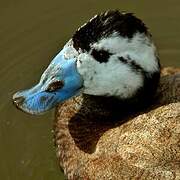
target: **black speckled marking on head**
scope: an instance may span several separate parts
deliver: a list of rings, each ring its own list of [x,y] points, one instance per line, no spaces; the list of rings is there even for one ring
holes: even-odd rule
[[[46,91],[47,92],[52,92],[58,89],[60,89],[64,86],[64,82],[62,81],[54,81],[56,82],[52,82],[48,87]]]
[[[128,56],[127,58],[121,57],[119,57],[120,62],[121,62],[130,66],[131,69],[136,73],[141,73],[141,74],[143,78],[143,85],[140,87],[139,88],[136,93],[132,99],[129,99],[129,101],[138,101],[142,102],[147,103],[145,102],[144,101],[144,99],[150,99],[146,102],[148,103],[149,102],[153,99],[152,96],[154,95],[158,85],[160,77],[160,67],[159,58],[157,57],[158,66],[159,66],[158,70],[152,73],[150,73],[146,71],[138,64]]]
[[[144,69],[142,67],[129,57],[125,58],[123,57],[119,57],[119,61],[123,63],[124,64],[128,64],[131,68],[133,71],[137,72],[141,72],[145,73]]]
[[[130,38],[131,39],[136,32],[144,33],[146,34],[148,33],[147,29],[145,25],[141,20],[136,17],[131,13],[122,13],[117,10],[113,10],[115,11],[108,11],[100,14],[96,16],[75,32],[72,39],[74,48],[78,50],[80,47],[82,51],[89,51],[90,49],[90,44],[96,42],[102,38],[102,37],[106,37],[115,32],[119,33],[121,36]]]
[[[95,60],[101,63],[105,63],[108,62],[109,56],[110,58],[111,53],[110,53],[106,50],[99,50],[93,49],[91,53],[91,54],[94,58]]]

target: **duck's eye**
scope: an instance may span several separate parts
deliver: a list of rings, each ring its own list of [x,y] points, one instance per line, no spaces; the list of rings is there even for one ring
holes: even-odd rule
[[[91,53],[91,54],[94,58],[96,60],[101,63],[105,63],[108,62],[109,56],[110,58],[111,53],[107,52],[109,51],[103,50],[99,50],[93,49]]]
[[[56,82],[52,82],[48,87],[46,90],[46,92],[52,92],[58,89],[60,89],[64,86],[64,82],[62,81],[54,81]]]

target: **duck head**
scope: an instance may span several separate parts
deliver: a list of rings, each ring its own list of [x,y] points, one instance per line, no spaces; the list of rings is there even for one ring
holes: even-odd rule
[[[21,110],[28,113],[33,114],[39,114],[50,109],[60,102],[62,102],[67,99],[80,93],[81,90],[83,86],[83,80],[81,76],[78,72],[76,66],[76,58],[73,56],[78,52],[74,51],[75,54],[71,54],[73,50],[70,45],[66,45],[62,50],[52,61],[48,67],[44,72],[41,77],[39,83],[30,89],[25,90],[17,92],[13,97],[13,101],[16,106]],[[67,57],[66,55],[67,52]]]
[[[118,11],[109,11],[95,16],[83,26],[78,29],[70,40],[66,44],[56,57],[52,61],[41,77],[39,83],[30,89],[17,92],[13,97],[13,101],[16,106],[23,111],[32,114],[40,114],[54,107],[58,104],[78,94],[82,93],[99,96],[112,96],[121,99],[126,99],[135,96],[137,92],[147,84],[146,80],[152,80],[155,74],[159,74],[160,69],[155,46],[152,41],[147,29],[140,19],[129,13],[121,13]],[[159,76],[157,75],[156,82]]]

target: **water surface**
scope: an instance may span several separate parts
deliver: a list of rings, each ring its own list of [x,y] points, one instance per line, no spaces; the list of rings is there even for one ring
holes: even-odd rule
[[[151,31],[158,47],[162,65],[166,65],[180,67],[180,53],[179,49],[180,45],[180,0],[155,0],[147,1],[113,0],[109,1],[99,0],[83,0],[69,1],[55,0],[51,1],[43,0],[33,0],[29,1],[19,0],[1,0],[0,7],[0,84],[1,82],[0,94],[0,178],[4,180],[59,180],[64,178],[63,174],[59,169],[55,154],[52,131],[54,112],[51,111],[41,116],[33,116],[27,115],[19,111],[12,105],[11,98],[12,94],[17,90],[27,88],[36,83],[44,69],[45,69],[53,56],[61,49],[63,45],[71,36],[74,31],[83,23],[97,13],[109,9],[118,9],[133,12],[147,24]]]

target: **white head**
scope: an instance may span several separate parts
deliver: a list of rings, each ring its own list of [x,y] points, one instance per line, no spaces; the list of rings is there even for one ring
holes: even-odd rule
[[[63,101],[81,92],[86,94],[109,97],[115,97],[119,99],[125,100],[137,97],[148,97],[153,94],[156,89],[159,80],[160,68],[156,51],[156,49],[151,39],[151,36],[142,21],[137,18],[130,13],[124,14],[117,11],[109,11],[96,16],[76,31],[72,38],[64,47],[61,51],[53,60],[47,69],[43,74],[39,83],[34,87],[28,90],[16,93],[13,98],[17,107],[29,113],[36,114],[47,110],[53,107],[58,103]]]
[[[84,81],[84,93],[92,95],[105,96],[112,96],[123,99],[130,98],[136,94],[138,90],[144,86],[147,79],[153,77],[153,74],[159,73],[160,69],[156,49],[150,35],[142,21],[138,19],[130,13],[123,14],[118,11],[109,11],[93,18],[76,32],[70,44],[75,53],[78,51],[78,55],[76,55],[77,61],[77,68]]]

